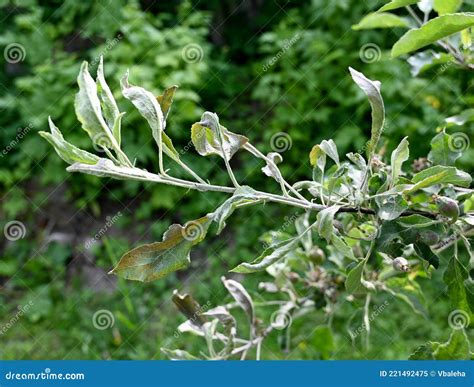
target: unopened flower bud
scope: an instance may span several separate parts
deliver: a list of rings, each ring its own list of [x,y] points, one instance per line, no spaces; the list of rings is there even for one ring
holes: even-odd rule
[[[433,197],[436,204],[441,215],[445,216],[451,219],[452,223],[456,221],[458,217],[460,212],[459,207],[456,201],[450,198],[436,195],[433,196]]]
[[[316,246],[314,248],[313,246],[309,252],[309,257],[312,262],[319,265],[323,263],[325,260],[325,255],[324,251],[320,248]]]
[[[396,257],[398,258],[393,259],[392,264],[394,269],[398,271],[407,272],[409,271],[409,267],[408,262],[405,258],[401,257]]]

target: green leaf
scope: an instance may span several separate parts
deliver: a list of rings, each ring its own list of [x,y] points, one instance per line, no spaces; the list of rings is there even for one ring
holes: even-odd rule
[[[436,349],[433,353],[435,360],[470,360],[470,347],[469,340],[464,329],[454,329],[451,334],[449,340],[445,343],[438,345]]]
[[[369,290],[374,290],[374,285],[371,283],[363,279],[363,274],[368,258],[365,258],[357,264],[348,274],[345,283],[346,290],[351,294],[356,294],[365,293]]]
[[[117,104],[109,87],[106,81],[104,75],[103,62],[103,58],[101,55],[99,65],[97,71],[97,91],[100,99],[102,111],[103,115],[110,130],[112,130],[115,138],[118,144],[120,145],[121,139],[120,129],[120,125],[116,126],[117,121],[120,113]]]
[[[173,98],[178,86],[174,85],[166,89],[162,95],[156,97],[162,111],[164,119],[164,126],[166,126],[166,122],[171,106],[173,102]]]
[[[237,207],[247,205],[258,204],[262,199],[258,193],[250,187],[246,186],[239,186],[234,192],[233,196],[228,199],[220,206],[215,210],[211,217],[218,225],[218,229],[216,233],[218,236],[226,225],[225,221],[230,217]]]
[[[392,0],[387,4],[381,7],[377,12],[381,12],[388,11],[400,8],[406,6],[410,5],[415,4],[419,1],[417,0]]]
[[[322,238],[326,239],[327,243],[331,241],[332,234],[334,233],[334,217],[339,210],[341,206],[335,205],[318,212],[317,216],[316,227],[319,234]]]
[[[220,125],[218,117],[215,113],[205,112],[202,116],[200,122],[194,124],[191,129],[191,139],[197,151],[200,155],[205,156],[212,154],[216,154],[224,158],[224,154],[226,158],[229,161],[233,156],[248,140],[246,137],[228,131],[224,126]]]
[[[420,258],[425,260],[430,264],[437,269],[439,266],[439,260],[438,256],[434,254],[430,247],[424,243],[420,241],[418,241],[414,243],[414,249],[416,253]]]
[[[365,77],[365,75],[351,68],[349,68],[352,77],[354,81],[364,92],[367,96],[372,110],[372,122],[371,137],[367,147],[367,152],[369,160],[370,160],[375,151],[383,129],[385,118],[385,110],[383,100],[380,91],[380,81],[373,81]]]
[[[462,154],[462,152],[456,151],[455,147],[453,147],[453,138],[449,135],[444,130],[434,137],[430,143],[431,147],[431,151],[428,155],[428,160],[435,165],[454,166],[456,161]]]
[[[86,151],[80,149],[66,141],[64,139],[59,129],[55,126],[50,117],[48,117],[49,126],[50,126],[51,133],[40,131],[39,135],[46,139],[54,148],[58,155],[67,163],[72,164],[77,162],[87,164],[95,164],[99,161],[99,157]]]
[[[441,15],[443,14],[447,14],[457,12],[461,6],[463,2],[463,0],[434,0],[433,6],[436,12]]]
[[[232,268],[231,272],[247,274],[256,272],[264,270],[273,264],[277,262],[286,256],[290,252],[296,248],[300,238],[296,237],[287,240],[276,244],[265,249],[262,254],[250,263],[242,263],[233,269]]]
[[[474,294],[471,287],[469,285],[469,275],[468,271],[455,255],[450,260],[445,272],[443,278],[448,290],[448,295],[454,307],[462,310],[468,313],[474,314]]]
[[[97,86],[90,74],[88,70],[88,63],[83,61],[77,80],[79,87],[79,91],[76,95],[75,102],[75,109],[78,120],[81,122],[83,128],[88,134],[94,143],[109,148],[111,148],[115,140],[102,115],[100,100],[97,94]]]
[[[357,24],[352,26],[352,30],[374,29],[379,28],[410,27],[406,20],[394,14],[388,13],[376,12],[378,13],[372,13],[366,16]]]
[[[472,178],[469,174],[454,167],[437,165],[426,169],[414,175],[412,180],[415,184],[409,187],[404,191],[413,192],[419,189],[426,188],[438,184],[452,184],[461,187],[469,187],[472,180]]]
[[[163,241],[150,244],[146,244],[133,249],[122,256],[118,264],[111,272],[127,279],[148,282],[162,278],[175,271],[186,268],[190,262],[190,251],[192,247],[202,241],[206,234],[211,221],[210,217],[206,216],[199,219],[188,222],[183,226],[174,223],[163,236]]]
[[[378,216],[383,220],[393,220],[399,217],[408,207],[408,203],[404,198],[402,194],[396,194],[394,195],[377,197],[376,201],[378,208]]]
[[[252,299],[246,289],[238,282],[231,279],[227,279],[223,276],[221,279],[224,285],[234,299],[243,310],[244,310],[248,317],[251,325],[255,325],[255,316],[254,305]]]
[[[409,53],[436,42],[457,32],[474,25],[474,13],[458,13],[440,16],[431,20],[419,28],[408,31],[401,39],[396,42],[392,49],[392,57],[397,57],[401,55]]]
[[[406,136],[400,143],[396,149],[392,152],[391,159],[391,188],[398,182],[398,178],[400,175],[402,166],[404,162],[408,160],[409,156],[409,144]]]

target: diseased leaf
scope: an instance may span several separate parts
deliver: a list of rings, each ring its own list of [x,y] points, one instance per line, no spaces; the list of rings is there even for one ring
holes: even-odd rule
[[[409,156],[409,144],[406,136],[400,143],[396,149],[392,152],[391,159],[391,187],[397,184],[401,171],[403,163],[408,160]]]
[[[323,140],[320,145],[320,148],[324,151],[326,155],[332,159],[336,164],[339,168],[340,163],[339,162],[339,157],[337,147],[335,143],[332,139],[328,140]]]
[[[206,112],[201,116],[201,121],[194,124],[191,129],[191,139],[197,151],[200,155],[205,156],[212,154],[216,154],[224,158],[224,154],[229,161],[233,156],[248,140],[246,137],[228,131],[224,126],[220,125],[218,117],[215,113]]]
[[[460,13],[444,15],[431,20],[419,28],[408,31],[401,39],[396,42],[392,49],[392,57],[397,57],[417,50],[449,36],[455,33],[474,25],[474,13],[469,13]]]
[[[322,238],[326,239],[327,243],[331,241],[332,235],[334,232],[334,218],[335,214],[339,211],[340,207],[341,206],[335,205],[321,211],[317,214],[317,218],[316,227],[319,234]]]
[[[372,13],[366,16],[357,24],[352,26],[353,31],[354,30],[374,29],[379,28],[389,28],[402,27],[406,28],[409,27],[408,22],[404,19],[396,15],[390,13],[382,12],[375,12],[377,13]]]
[[[164,133],[165,126],[163,113],[157,100],[152,93],[141,87],[130,85],[128,79],[129,75],[128,70],[121,81],[122,94],[129,100],[130,100],[140,113],[147,121],[152,130],[152,135],[159,147],[161,136],[161,142],[163,146],[163,152],[175,161],[179,160],[179,154],[175,149],[170,138]]]
[[[417,0],[392,0],[387,4],[381,7],[377,12],[383,12],[393,10],[417,3],[419,1]]]
[[[453,13],[458,11],[462,4],[463,0],[434,0],[433,5],[434,8],[436,12],[440,15],[446,14]]]
[[[135,248],[123,255],[118,264],[111,272],[127,279],[148,282],[162,278],[175,271],[186,268],[190,262],[190,251],[193,246],[199,243],[204,239],[211,221],[210,217],[206,216],[194,221],[188,222],[183,226],[174,223],[166,232],[163,237],[163,241],[150,244],[146,244]]]
[[[75,100],[75,109],[78,120],[81,122],[83,128],[88,134],[94,143],[108,148],[112,147],[114,140],[112,133],[102,115],[101,104],[97,92],[97,86],[90,74],[88,70],[88,63],[83,61],[77,80],[79,87],[79,91],[76,95]]]
[[[224,285],[231,295],[239,305],[243,309],[247,315],[252,326],[255,324],[255,316],[254,307],[252,299],[247,291],[241,284],[236,281],[222,277],[221,279]]]
[[[216,233],[218,235],[223,230],[226,225],[225,221],[230,217],[237,207],[247,205],[255,204],[259,203],[262,199],[258,193],[250,187],[246,186],[241,186],[235,190],[233,196],[228,199],[220,206],[216,209],[212,215],[212,220],[218,224],[218,229]]]
[[[161,351],[171,360],[200,360],[200,359],[183,350],[172,350],[165,348],[161,348]]]
[[[428,159],[431,163],[435,165],[454,166],[456,161],[462,154],[462,152],[456,151],[455,147],[453,147],[453,138],[449,135],[443,130],[432,139],[430,143],[431,147],[431,151],[428,155]]]
[[[352,77],[354,81],[364,92],[367,96],[372,110],[372,122],[371,137],[367,147],[367,153],[369,160],[372,158],[380,138],[383,129],[385,118],[385,109],[382,97],[380,91],[380,81],[373,81],[369,79],[363,74],[351,68],[349,68]]]
[[[276,165],[282,162],[283,158],[282,157],[279,153],[275,152],[272,152],[268,153],[267,158],[272,162],[267,162],[267,165],[261,169],[263,173],[267,176],[272,177],[279,183],[281,179],[281,175],[278,169],[279,168],[275,168]]]
[[[103,115],[110,130],[112,130],[115,138],[119,146],[121,142],[120,125],[120,120],[118,126],[116,126],[117,120],[119,120],[119,115],[120,113],[117,104],[109,87],[106,81],[104,75],[103,62],[103,58],[101,55],[99,65],[97,71],[97,91],[100,99],[102,111]]]
[[[250,263],[242,263],[230,271],[232,272],[248,274],[264,270],[273,264],[284,258],[288,253],[295,249],[298,243],[300,238],[296,237],[287,240],[276,244],[265,249],[262,254]]]
[[[58,155],[66,162],[70,164],[73,164],[77,162],[87,164],[95,164],[99,161],[99,157],[86,151],[82,150],[78,148],[66,141],[64,139],[59,129],[55,126],[50,117],[48,117],[49,126],[50,126],[51,133],[40,131],[39,135],[46,139],[54,148]]]
[[[179,310],[188,320],[192,324],[196,326],[201,327],[207,320],[203,315],[201,307],[197,301],[188,293],[183,294],[179,294],[178,290],[174,290],[172,297],[172,300]]]
[[[179,87],[175,85],[165,89],[165,90],[162,95],[156,97],[162,111],[164,120],[164,126],[166,126],[166,122],[171,106],[173,102],[173,98],[175,93],[178,88]]]
[[[401,194],[396,194],[394,195],[377,197],[376,201],[378,208],[378,213],[379,217],[383,220],[393,220],[399,217],[408,207],[408,203]]]

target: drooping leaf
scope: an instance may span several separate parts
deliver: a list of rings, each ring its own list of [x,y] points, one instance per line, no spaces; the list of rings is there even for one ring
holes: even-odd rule
[[[163,241],[150,244],[146,244],[135,248],[123,255],[118,264],[111,272],[127,279],[148,282],[162,278],[175,271],[186,268],[190,262],[190,251],[192,247],[202,241],[206,234],[211,221],[210,217],[206,216],[194,221],[188,222],[183,226],[174,223],[166,232],[163,237]]]
[[[403,163],[408,160],[409,156],[409,144],[406,136],[400,143],[396,149],[392,152],[391,159],[391,186],[393,187],[398,181]]]
[[[335,214],[339,211],[340,207],[341,206],[335,205],[325,209],[321,211],[317,214],[317,218],[316,227],[319,234],[322,238],[326,239],[327,243],[331,241],[332,234],[334,233],[334,218]]]
[[[474,13],[459,13],[455,14],[451,14],[443,15],[431,20],[419,28],[408,31],[401,39],[396,42],[392,49],[392,57],[397,57],[417,50],[449,36],[455,33],[474,25]]]
[[[198,302],[188,293],[182,294],[175,290],[172,296],[172,300],[179,310],[189,321],[192,324],[199,327],[203,325],[207,320],[202,314],[202,309]]]
[[[428,159],[431,163],[435,165],[454,166],[456,161],[462,154],[461,152],[457,151],[453,145],[453,138],[443,130],[432,139],[430,143],[431,147],[431,151],[428,155]]]
[[[126,99],[130,100],[140,113],[147,121],[152,130],[152,135],[158,145],[160,144],[160,134],[161,136],[161,142],[163,146],[163,152],[175,161],[179,160],[179,154],[173,146],[171,139],[164,133],[164,116],[158,101],[152,93],[141,87],[130,85],[128,79],[129,75],[128,70],[121,81],[122,93]]]
[[[472,180],[472,178],[469,174],[454,167],[438,165],[426,169],[414,175],[412,179],[414,185],[407,187],[405,191],[409,192],[413,192],[419,189],[426,188],[438,184],[452,184],[461,187],[469,187]]]
[[[79,91],[76,95],[75,100],[75,109],[78,120],[81,122],[83,128],[88,134],[94,143],[110,148],[112,147],[114,139],[110,130],[102,115],[101,104],[97,92],[97,86],[90,74],[88,70],[88,63],[83,61],[77,80],[79,87]]]
[[[279,183],[281,179],[281,175],[279,171],[275,166],[283,161],[282,157],[279,153],[275,152],[271,152],[267,154],[267,159],[271,161],[269,163],[268,161],[266,166],[262,167],[262,171],[265,175],[274,178]]]
[[[369,79],[363,74],[351,68],[349,68],[352,77],[354,81],[364,92],[367,96],[372,110],[372,122],[371,137],[367,146],[367,153],[369,160],[374,153],[380,138],[383,129],[385,118],[385,110],[383,100],[380,91],[380,81],[373,81]]]
[[[462,4],[463,0],[434,0],[433,5],[434,8],[436,12],[440,15],[452,13],[454,13],[458,11]]]
[[[300,238],[296,237],[287,240],[276,244],[265,249],[262,254],[250,263],[242,263],[230,271],[232,272],[241,273],[245,274],[252,273],[264,270],[273,264],[284,258],[288,253],[295,249],[298,243]]]
[[[66,162],[70,164],[76,163],[76,162],[88,164],[95,164],[99,161],[99,157],[86,151],[80,149],[66,141],[64,139],[59,129],[55,126],[50,117],[48,117],[49,124],[51,133],[40,131],[39,135],[46,139],[54,148],[58,155]]]
[[[191,129],[191,139],[197,151],[200,155],[205,156],[212,154],[216,154],[224,158],[224,154],[229,161],[233,156],[248,140],[246,137],[228,131],[224,126],[220,125],[218,117],[215,113],[206,112],[201,116],[201,121],[194,124]]]
[[[218,358],[226,359],[231,353],[234,347],[235,343],[236,328],[237,324],[236,319],[231,315],[227,309],[221,306],[219,306],[204,313],[206,317],[217,319],[224,327],[224,334],[227,338],[226,344],[223,350],[219,353]]]
[[[377,13],[372,13],[366,16],[357,24],[352,26],[352,29],[357,30],[371,29],[382,28],[409,27],[408,22],[404,19],[396,15],[390,13],[382,12],[375,12]]]
[[[157,95],[157,100],[161,108],[163,114],[164,120],[164,124],[166,127],[166,122],[171,106],[173,102],[173,98],[178,86],[174,85],[166,89],[165,90],[162,95],[158,96]]]
[[[377,12],[383,12],[397,9],[406,6],[410,5],[415,4],[419,1],[417,0],[392,0],[387,4],[381,7]]]
[[[120,129],[120,125],[113,131],[116,126],[117,121],[120,113],[117,104],[109,87],[105,79],[103,65],[103,58],[101,55],[99,65],[97,71],[97,91],[100,99],[102,111],[103,115],[110,130],[112,130],[115,138],[118,144],[120,145],[121,139]]]
[[[224,285],[234,299],[245,312],[247,315],[252,326],[255,324],[255,316],[254,305],[252,299],[246,289],[238,282],[231,279],[227,279],[223,276],[221,279]]]
[[[259,203],[262,199],[260,195],[254,190],[250,187],[246,186],[239,186],[235,191],[232,197],[228,199],[220,206],[213,212],[212,218],[218,225],[217,236],[223,230],[226,225],[226,221],[232,214],[238,206],[248,205],[255,204]]]

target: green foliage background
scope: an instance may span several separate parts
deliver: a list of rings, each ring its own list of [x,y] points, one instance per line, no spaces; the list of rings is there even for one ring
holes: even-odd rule
[[[82,60],[89,60],[94,74],[100,54],[104,54],[106,77],[125,116],[122,122],[123,143],[127,154],[149,170],[157,170],[157,154],[147,124],[119,93],[119,79],[129,67],[132,82],[160,94],[166,86],[179,85],[167,130],[190,165],[215,182],[224,184],[227,177],[217,159],[200,159],[189,145],[190,127],[205,109],[217,112],[223,124],[236,133],[244,134],[263,151],[270,151],[271,137],[281,131],[290,134],[293,146],[284,154],[283,174],[291,181],[310,178],[311,170],[307,156],[312,145],[332,137],[342,152],[362,150],[370,132],[370,108],[353,84],[346,69],[351,66],[382,82],[389,123],[383,138],[391,151],[405,135],[411,137],[411,158],[427,155],[430,140],[446,118],[473,106],[472,77],[453,68],[435,69],[418,78],[411,77],[409,66],[402,60],[390,60],[389,49],[401,34],[399,30],[352,31],[350,27],[383,2],[334,0],[251,2],[218,1],[196,2],[177,0],[169,2],[109,0],[91,2],[63,1],[1,1],[0,46],[21,43],[27,56],[16,65],[3,60],[0,76],[0,149],[7,149],[21,128],[33,128],[9,152],[0,154],[1,224],[17,219],[26,225],[26,237],[13,243],[3,238],[0,243],[0,328],[14,318],[18,306],[32,301],[34,307],[0,337],[0,359],[34,358],[135,359],[162,358],[160,346],[180,347],[197,352],[202,341],[178,336],[174,330],[183,320],[170,301],[173,288],[191,292],[203,304],[218,305],[229,297],[218,279],[239,262],[251,260],[263,248],[257,237],[266,230],[278,228],[295,211],[274,206],[241,210],[220,238],[211,238],[197,249],[192,269],[151,284],[129,282],[104,275],[128,248],[142,242],[158,240],[171,222],[182,223],[212,210],[224,197],[141,183],[109,180],[65,173],[65,165],[36,133],[46,129],[49,114],[68,140],[84,149],[91,149],[90,142],[76,119],[73,106],[77,75]],[[431,303],[429,321],[412,315],[403,304],[391,302],[384,316],[374,322],[371,348],[351,342],[347,330],[354,313],[342,303],[335,336],[321,341],[321,331],[305,337],[318,323],[310,318],[297,322],[292,329],[296,345],[290,353],[281,350],[283,339],[275,333],[265,345],[266,358],[312,359],[329,357],[342,359],[353,358],[405,359],[420,344],[432,338],[447,339],[449,332],[445,316],[451,309],[444,296]],[[261,178],[260,165],[243,154],[232,160],[238,179],[258,188],[277,189]],[[92,315],[102,308],[114,312],[114,328],[102,331],[93,327]],[[89,253],[82,246],[104,226],[105,221],[120,212],[119,218]],[[365,64],[361,59],[360,49],[369,42],[383,49],[380,60]],[[427,299],[436,297],[442,273],[422,284]],[[185,61],[182,50],[191,43],[202,50],[200,61]],[[245,276],[244,283],[258,301],[257,285],[264,275]],[[474,165],[472,148],[459,164],[471,173]],[[474,127],[467,125],[462,129],[472,137]]]

